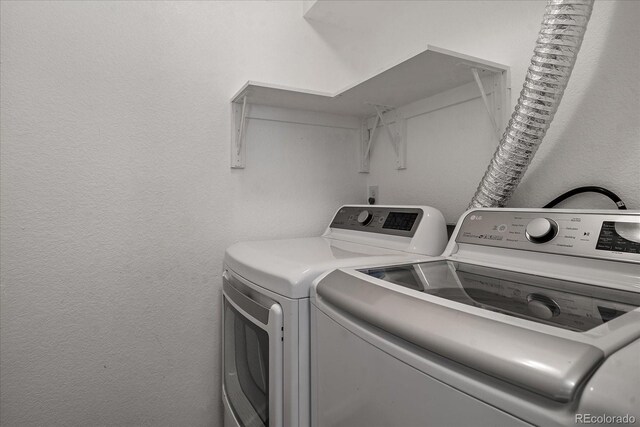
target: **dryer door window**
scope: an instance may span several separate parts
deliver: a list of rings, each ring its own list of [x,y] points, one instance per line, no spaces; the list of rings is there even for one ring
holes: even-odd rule
[[[282,417],[282,366],[283,362],[282,347],[282,310],[279,304],[273,302],[270,307],[256,301],[233,285],[231,276],[226,275],[223,279],[224,322],[223,355],[223,387],[227,400],[237,424],[244,427],[265,427],[280,424]]]
[[[225,359],[225,389],[236,416],[245,426],[267,426],[269,422],[269,377],[268,373],[269,361],[269,338],[267,332],[261,329],[252,323],[235,309],[225,300]]]

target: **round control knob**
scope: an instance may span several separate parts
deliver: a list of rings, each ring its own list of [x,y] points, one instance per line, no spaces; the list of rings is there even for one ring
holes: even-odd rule
[[[558,229],[556,222],[547,218],[536,218],[527,224],[525,233],[528,240],[534,243],[542,243],[550,241],[556,236]]]
[[[366,226],[370,223],[373,217],[373,216],[368,210],[365,210],[361,211],[357,218],[357,221],[361,224]]]
[[[543,294],[532,293],[527,296],[527,308],[535,317],[543,319],[550,319],[553,317],[558,316],[561,312],[559,305],[555,301]]]

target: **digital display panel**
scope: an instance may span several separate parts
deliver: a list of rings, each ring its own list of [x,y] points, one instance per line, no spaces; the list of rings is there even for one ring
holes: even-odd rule
[[[627,239],[620,234],[616,228],[616,225],[621,226],[633,226],[633,224],[627,223],[618,223],[611,221],[605,221],[602,226],[595,250],[601,250],[631,253],[640,253],[640,243],[638,242]]]
[[[387,217],[384,223],[382,228],[406,231],[410,231],[412,228],[418,215],[417,213],[395,212],[390,212]]]

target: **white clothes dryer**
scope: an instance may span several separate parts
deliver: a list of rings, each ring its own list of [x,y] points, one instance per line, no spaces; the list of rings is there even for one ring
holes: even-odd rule
[[[439,210],[425,206],[371,206],[354,205],[340,207],[322,237],[248,242],[237,243],[228,248],[225,255],[223,278],[223,394],[225,427],[238,426],[306,426],[310,425],[309,345],[309,291],[312,281],[326,271],[341,267],[398,264],[426,261],[441,254],[447,242],[446,224]]]
[[[320,276],[312,289],[312,423],[313,427],[338,426],[362,427],[413,426],[572,426],[578,424],[632,424],[640,420],[640,211],[580,211],[545,209],[481,209],[467,212],[460,220],[441,260],[426,262],[338,269]]]

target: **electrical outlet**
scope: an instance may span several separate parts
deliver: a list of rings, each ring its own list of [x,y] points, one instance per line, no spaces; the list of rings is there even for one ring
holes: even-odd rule
[[[379,201],[378,196],[379,198],[378,186],[376,185],[371,185],[373,186],[368,186],[368,193],[367,200],[374,199],[374,203]]]

